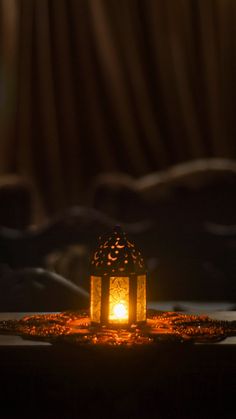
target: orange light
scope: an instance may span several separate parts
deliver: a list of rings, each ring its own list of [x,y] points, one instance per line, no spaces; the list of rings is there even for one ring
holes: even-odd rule
[[[104,239],[101,238],[97,250],[95,251],[91,266],[91,306],[90,310],[92,323],[107,325],[111,324],[113,328],[115,324],[124,326],[136,323],[142,323],[146,321],[146,270],[144,262],[140,252],[135,248],[134,244],[127,240],[125,233],[119,228],[116,227],[112,234],[106,235]]]
[[[128,320],[128,309],[126,305],[123,303],[121,302],[117,304],[112,308],[109,318],[109,320],[113,321],[124,322],[126,323]]]

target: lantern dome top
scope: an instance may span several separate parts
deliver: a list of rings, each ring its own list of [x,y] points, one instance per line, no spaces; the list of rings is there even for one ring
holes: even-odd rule
[[[92,263],[92,273],[96,275],[100,275],[121,276],[133,274],[142,274],[146,273],[146,268],[143,259],[139,250],[135,248],[134,244],[128,240],[126,235],[120,226],[116,226],[111,233],[99,238],[99,244],[93,256]]]

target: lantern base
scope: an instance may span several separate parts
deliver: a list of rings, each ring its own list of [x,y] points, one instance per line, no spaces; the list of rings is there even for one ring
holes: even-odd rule
[[[77,312],[67,312],[56,314],[43,314],[24,317],[20,320],[0,321],[0,333],[13,334],[19,335],[26,339],[43,340],[53,343],[60,342],[66,342],[81,345],[100,345],[119,346],[150,345],[160,342],[216,342],[224,339],[229,336],[236,336],[236,326],[235,322],[225,321],[219,321],[211,319],[207,316],[200,316],[171,312],[160,312],[152,310],[148,313],[147,321],[141,325],[120,326],[112,325],[91,324],[88,312],[83,311]]]

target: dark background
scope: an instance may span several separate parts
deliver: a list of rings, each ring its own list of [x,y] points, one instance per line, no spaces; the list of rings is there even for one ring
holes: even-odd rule
[[[0,0],[0,225],[20,229],[19,235],[0,230],[1,262],[15,269],[31,266],[42,266],[57,272],[88,289],[89,258],[97,236],[117,222],[121,223],[143,251],[150,273],[150,297],[156,299],[235,299],[236,199],[235,133],[236,129],[235,107],[236,95],[235,73],[236,65],[236,1],[230,0]],[[69,207],[85,205],[85,212],[68,212]],[[72,244],[80,244],[80,248],[67,248]],[[88,212],[87,207],[100,213]]]
[[[2,174],[14,173],[26,176],[33,182],[39,202],[36,219],[72,205],[85,202],[88,188],[97,174],[111,171],[127,173],[135,177],[170,167],[174,164],[204,157],[223,157],[234,158],[236,153],[235,140],[236,124],[235,120],[236,14],[235,0],[95,0],[0,0],[0,31],[0,169]]]

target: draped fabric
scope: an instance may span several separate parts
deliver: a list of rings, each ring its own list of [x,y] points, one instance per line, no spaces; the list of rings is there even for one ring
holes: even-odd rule
[[[51,213],[74,204],[83,203],[90,184],[95,175],[102,172],[123,171],[136,177],[150,172],[160,170],[179,162],[202,157],[236,157],[235,138],[236,126],[235,109],[236,87],[235,79],[236,61],[236,0],[13,0],[0,0],[0,160],[0,173],[15,173],[29,177],[34,183],[47,212]]]

